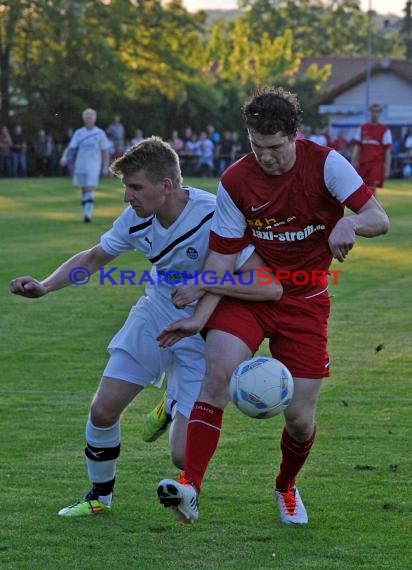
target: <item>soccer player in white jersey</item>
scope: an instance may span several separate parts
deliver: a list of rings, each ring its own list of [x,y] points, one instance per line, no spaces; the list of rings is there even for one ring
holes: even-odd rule
[[[186,441],[187,419],[199,391],[205,370],[204,357],[204,341],[199,334],[183,340],[176,347],[165,349],[159,347],[156,338],[169,322],[183,316],[189,317],[193,311],[193,305],[181,310],[174,306],[171,296],[179,277],[197,276],[201,280],[201,271],[208,252],[209,231],[216,200],[215,196],[202,190],[183,186],[178,156],[171,146],[156,137],[151,137],[130,149],[112,164],[111,171],[121,179],[125,188],[124,201],[129,204],[110,229],[102,236],[99,244],[70,258],[45,279],[39,281],[30,276],[18,277],[11,282],[11,292],[30,298],[36,298],[70,285],[70,271],[80,267],[94,273],[124,252],[135,250],[142,252],[153,265],[145,292],[131,311],[124,325],[111,341],[108,348],[110,356],[98,389],[92,402],[86,426],[86,458],[88,473],[92,486],[85,499],[60,511],[60,515],[70,517],[103,513],[110,509],[120,447],[120,416],[127,406],[148,384],[160,384],[165,371],[168,377],[167,391],[169,400],[175,402],[170,434],[172,460],[178,468],[182,468]],[[213,292],[260,300],[279,300],[283,288],[275,283],[270,286],[257,285],[257,279],[249,287],[228,283],[212,287]],[[239,256],[237,263],[245,271],[261,266],[261,261],[248,244]]]
[[[111,144],[104,131],[100,128],[96,126],[97,112],[93,109],[89,108],[84,110],[82,115],[84,127],[77,129],[74,133],[60,161],[61,166],[66,166],[71,155],[75,156],[74,160],[73,181],[74,185],[81,188],[81,200],[84,218],[84,222],[90,222],[93,214],[94,198],[95,191],[99,183],[100,175],[107,176],[108,172]]]
[[[168,479],[159,482],[158,493],[161,504],[172,509],[182,522],[194,522],[199,516],[197,500],[208,465],[218,445],[224,409],[229,401],[228,383],[233,369],[257,350],[264,337],[268,337],[271,353],[288,367],[294,378],[294,397],[284,413],[285,425],[281,438],[281,464],[275,479],[275,495],[282,522],[289,524],[306,524],[309,518],[296,486],[296,478],[308,457],[315,439],[315,412],[323,377],[329,376],[329,360],[327,348],[327,327],[330,305],[327,283],[315,276],[326,275],[333,257],[342,263],[354,245],[357,236],[373,237],[387,232],[389,225],[387,216],[364,182],[347,160],[330,148],[305,140],[296,140],[301,116],[300,105],[295,95],[280,88],[270,87],[257,90],[243,110],[252,151],[226,170],[219,185],[216,209],[212,224],[210,246],[211,250],[204,269],[215,271],[232,271],[236,254],[250,241],[267,266],[283,277],[284,295],[279,303],[255,303],[224,297],[207,323],[206,375],[199,398],[192,410],[188,426],[184,473],[179,482]],[[185,335],[185,321],[171,324],[160,337],[162,346],[170,346],[179,335]],[[183,285],[173,297],[179,307],[199,296],[199,291]],[[352,215],[344,216],[345,206],[352,210]],[[196,319],[197,308],[190,324]]]

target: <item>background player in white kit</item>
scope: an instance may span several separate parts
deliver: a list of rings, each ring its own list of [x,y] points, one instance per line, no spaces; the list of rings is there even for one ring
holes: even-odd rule
[[[85,126],[76,130],[73,135],[66,150],[63,154],[60,163],[63,167],[67,165],[70,154],[75,155],[73,177],[73,184],[81,188],[81,199],[84,217],[84,222],[90,222],[92,218],[94,199],[94,193],[99,183],[100,174],[107,177],[109,164],[111,144],[104,131],[95,125],[97,117],[96,111],[90,108],[83,111],[82,117]]]
[[[186,338],[170,349],[160,349],[156,338],[169,322],[193,314],[193,305],[182,310],[175,307],[171,299],[174,285],[163,277],[164,273],[173,271],[177,275],[191,275],[201,272],[208,250],[210,224],[215,206],[215,196],[205,191],[189,187],[183,187],[178,157],[170,146],[157,137],[151,137],[128,151],[111,165],[112,172],[121,179],[125,187],[124,201],[130,204],[114,223],[112,228],[102,236],[99,244],[70,258],[45,279],[39,282],[30,276],[18,277],[11,282],[11,292],[30,298],[35,298],[70,285],[70,271],[81,266],[93,273],[123,252],[134,250],[141,251],[152,264],[151,275],[155,284],[146,286],[146,293],[131,310],[126,322],[109,344],[110,358],[92,403],[86,426],[86,458],[89,478],[93,486],[84,500],[61,510],[59,514],[63,516],[80,516],[102,513],[110,509],[120,447],[120,416],[131,401],[149,384],[160,384],[164,372],[168,375],[167,393],[170,400],[176,401],[170,435],[172,461],[178,468],[182,468],[186,442],[187,420],[199,392],[204,373],[204,341],[199,334]],[[281,297],[282,288],[274,283],[263,287],[256,284],[245,286],[228,284],[211,288],[211,292],[223,293],[249,300],[275,300]],[[261,266],[260,260],[250,245],[238,255],[238,264],[244,271]]]

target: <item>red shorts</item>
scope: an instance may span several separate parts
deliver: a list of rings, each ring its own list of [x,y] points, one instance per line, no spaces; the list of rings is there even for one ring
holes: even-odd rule
[[[375,188],[379,188],[383,187],[384,183],[384,163],[377,161],[370,162],[360,163],[358,171],[360,176],[364,181],[366,185]]]
[[[215,329],[229,333],[241,339],[255,353],[265,337],[269,338],[269,345],[272,356],[280,360],[287,366],[294,377],[313,379],[320,379],[329,376],[329,357],[327,349],[328,325],[328,319],[330,312],[330,300],[328,292],[324,291],[319,295],[310,298],[285,296],[278,302],[249,302],[227,297],[223,298],[206,324],[206,329]]]

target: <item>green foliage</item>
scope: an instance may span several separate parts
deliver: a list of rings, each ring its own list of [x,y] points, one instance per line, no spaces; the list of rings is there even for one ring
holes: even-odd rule
[[[405,16],[400,33],[401,40],[405,48],[405,53],[407,61],[412,61],[412,1],[408,0],[405,5],[405,10],[404,8]]]
[[[163,1],[157,0],[0,0],[0,85],[2,121],[6,124],[21,122],[30,136],[43,127],[60,141],[67,128],[79,126],[81,110],[90,105],[98,110],[98,123],[108,125],[115,113],[120,114],[130,137],[138,126],[146,135],[153,133],[168,137],[172,129],[181,128],[189,124],[198,131],[210,122],[221,128],[238,128],[238,110],[251,89],[258,85],[279,83],[286,86],[298,86],[307,101],[324,85],[327,69],[313,70],[304,79],[297,74],[302,57],[310,55],[364,55],[366,48],[367,14],[360,12],[358,0],[287,0],[242,0],[241,5],[248,9],[233,21],[219,20],[208,30],[205,12],[189,13],[180,0]],[[374,16],[371,21],[374,56],[402,53],[398,31],[382,34]]]
[[[222,80],[239,84],[246,91],[255,86],[285,81],[288,76],[292,76],[299,69],[300,61],[293,54],[293,36],[291,30],[286,30],[284,34],[271,39],[266,32],[257,42],[251,38],[251,29],[246,21],[240,18],[233,22],[218,22],[212,27],[211,38],[206,53],[209,60],[209,65],[215,76]]]
[[[299,487],[311,520],[306,528],[286,527],[279,522],[272,491],[274,472],[278,464],[282,417],[264,421],[246,419],[231,405],[227,407],[219,448],[208,469],[200,502],[201,519],[192,527],[178,525],[156,499],[156,484],[161,478],[177,475],[170,463],[167,436],[150,445],[140,441],[143,417],[159,399],[160,391],[148,388],[127,410],[122,420],[122,448],[112,515],[77,520],[59,519],[56,511],[82,497],[88,489],[84,457],[84,427],[89,405],[107,358],[105,347],[142,291],[138,286],[99,286],[96,276],[84,287],[70,287],[38,300],[30,300],[8,294],[8,283],[14,276],[26,274],[42,277],[76,251],[92,246],[123,208],[121,187],[116,179],[103,180],[98,192],[93,224],[82,224],[78,192],[66,178],[54,179],[0,179],[0,231],[3,259],[0,269],[1,294],[0,303],[2,458],[0,465],[2,496],[2,533],[0,565],[7,570],[102,569],[183,570],[263,570],[286,568],[312,570],[410,570],[411,496],[407,491],[411,478],[411,343],[410,311],[412,292],[410,267],[411,185],[405,181],[389,181],[378,194],[392,221],[389,235],[370,240],[360,238],[345,263],[334,267],[345,271],[332,289],[333,305],[330,327],[332,371],[322,390],[317,417],[318,436],[310,458],[299,478]],[[149,267],[140,254],[131,253],[116,259],[116,267],[142,272]],[[216,188],[216,180],[186,180],[200,187]]]
[[[368,15],[360,10],[360,0],[240,0],[240,6],[248,9],[244,17],[249,23],[255,39],[266,32],[272,37],[280,35],[288,28],[292,28],[294,33],[295,52],[305,56],[335,55],[340,56],[365,56],[367,51]],[[399,56],[399,34],[395,30],[387,38],[378,27],[375,16],[372,20],[372,32],[373,52],[375,56]]]
[[[217,87],[231,93],[233,102],[226,112],[229,116],[229,120],[239,128],[234,110],[237,114],[243,103],[245,98],[252,89],[260,85],[281,84],[296,88],[304,95],[303,100],[304,104],[311,99],[316,91],[320,89],[330,74],[330,67],[326,66],[320,70],[315,64],[309,68],[304,77],[296,78],[302,60],[295,54],[293,29],[287,28],[282,35],[272,36],[266,32],[255,38],[252,34],[252,29],[246,18],[239,18],[233,22],[220,20],[213,25],[205,54],[208,68],[212,72]]]
[[[131,134],[137,126],[143,128],[145,134],[157,133],[167,137],[173,128],[182,128],[189,124],[197,131],[209,123],[217,124],[223,128],[238,128],[238,111],[248,91],[256,85],[277,82],[289,84],[299,67],[300,60],[296,53],[292,31],[288,29],[275,37],[265,33],[259,38],[252,37],[252,29],[246,19],[238,18],[233,24],[222,22],[215,25],[208,36],[205,31],[205,13],[190,14],[178,0],[163,4],[159,1],[136,2],[129,0],[38,0],[34,2],[13,3],[2,9],[8,26],[1,28],[0,45],[6,36],[13,59],[13,67],[5,65],[1,76],[10,82],[4,87],[6,94],[12,94],[15,121],[21,120],[29,134],[33,135],[42,126],[59,139],[69,126],[78,127],[81,110],[90,105],[98,110],[99,124],[108,124],[115,112],[120,113]],[[7,97],[3,97],[3,112],[8,115]],[[322,80],[320,75],[315,81],[319,85]]]

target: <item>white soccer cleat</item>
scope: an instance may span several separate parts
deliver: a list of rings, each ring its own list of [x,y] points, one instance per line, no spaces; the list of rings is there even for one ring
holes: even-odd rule
[[[279,509],[281,521],[286,524],[292,525],[307,524],[308,522],[308,518],[306,510],[299,493],[298,489],[296,487],[292,487],[284,491],[275,489],[275,496]]]
[[[180,482],[170,479],[163,479],[158,485],[157,492],[160,503],[166,508],[170,508],[174,513],[179,521],[186,524],[191,524],[198,520],[199,515],[198,500],[198,495],[194,487],[181,476]]]

